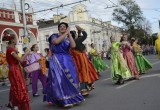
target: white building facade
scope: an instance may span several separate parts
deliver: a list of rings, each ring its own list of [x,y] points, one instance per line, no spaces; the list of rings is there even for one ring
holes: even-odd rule
[[[98,52],[102,51],[107,51],[110,45],[110,38],[111,36],[115,36],[116,40],[118,41],[120,40],[121,32],[120,28],[119,28],[115,26],[111,25],[111,22],[104,22],[100,20],[90,17],[86,9],[86,6],[82,4],[77,4],[79,5],[74,6],[71,12],[69,12],[68,16],[60,20],[60,22],[67,22],[72,30],[76,30],[75,25],[79,25],[80,26],[86,31],[88,35],[86,41],[85,39],[84,43],[86,46],[88,52],[90,49],[90,44],[93,43],[95,44],[95,47]],[[40,27],[39,28],[39,34],[41,46],[41,50],[44,55],[44,51],[42,51],[46,48],[48,48],[48,43],[46,39],[52,34],[54,33],[58,33],[58,24],[54,24],[54,22],[52,26],[51,23],[49,23],[47,24],[50,24],[50,26],[48,25],[47,27],[46,24],[43,28],[43,25],[39,23],[38,23]],[[53,22],[56,21],[59,21],[55,19],[51,21]],[[58,18],[60,19],[62,17],[57,17],[57,16],[53,18]],[[46,20],[45,22],[47,22]]]

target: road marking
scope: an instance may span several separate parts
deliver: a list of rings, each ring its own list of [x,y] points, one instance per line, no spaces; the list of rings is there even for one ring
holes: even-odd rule
[[[3,89],[5,90],[0,90],[0,93],[3,92],[9,91],[11,89]],[[11,84],[7,84],[7,87],[11,86],[9,85]],[[37,89],[39,90],[43,89],[41,88]],[[41,84],[39,81],[38,85]],[[31,92],[32,92],[32,90],[28,91]]]
[[[44,88],[39,88],[38,91],[43,89]],[[33,91],[31,90],[27,92],[29,92],[29,93]]]
[[[156,77],[156,76],[160,77],[160,73],[155,73],[157,74],[147,75],[141,76],[140,79],[148,78],[152,77]]]
[[[120,89],[136,81],[137,80],[132,80],[134,81],[131,81],[120,86],[116,87],[116,89]]]
[[[157,76],[156,74],[152,75],[146,75],[141,77],[141,78],[145,78]],[[154,63],[151,64],[154,65],[159,64],[160,62],[160,61],[158,61]],[[106,81],[112,79],[110,78],[105,78],[107,79],[103,79],[102,81]]]
[[[159,60],[157,59],[147,59],[150,60]]]
[[[151,64],[154,65],[155,65],[160,63],[160,61],[153,63]]]
[[[0,93],[3,92],[9,91],[11,89],[3,89],[5,90],[0,90]],[[39,88],[38,91],[43,89],[44,88]],[[33,91],[31,90],[27,92],[29,92],[29,93]]]
[[[102,81],[106,81],[112,79],[110,78],[105,78],[107,79],[103,79]]]
[[[0,90],[0,93],[3,92],[11,90],[9,89],[3,89],[5,90]]]
[[[145,78],[156,77],[160,77],[160,73],[156,73],[158,74],[148,75],[142,76],[141,75],[140,80]],[[131,81],[120,86],[116,87],[116,89],[120,89],[126,86],[128,86],[128,85],[133,83],[137,81],[138,80],[135,80]]]
[[[153,75],[148,75],[150,76],[146,75],[141,77],[142,78],[153,77],[158,75],[155,74]],[[159,64],[160,62],[160,61],[158,61],[154,63],[151,64],[154,65]],[[106,81],[112,79],[110,78],[105,78],[107,79],[103,79],[102,81]]]

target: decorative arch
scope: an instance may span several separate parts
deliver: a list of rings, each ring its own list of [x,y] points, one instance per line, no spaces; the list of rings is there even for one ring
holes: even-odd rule
[[[33,32],[31,31],[29,31],[30,41],[31,44],[36,44],[37,42],[37,40]]]
[[[2,32],[1,34],[1,38],[0,42],[1,40],[0,46],[0,50],[5,53],[8,45],[8,41],[3,41],[4,34],[6,31],[10,34],[14,34],[17,40],[17,45],[19,43],[19,39],[17,34],[13,29],[9,28],[5,28]]]
[[[10,31],[12,35],[13,34],[16,36],[17,40],[18,43],[19,41],[19,39],[17,34],[13,29],[9,28],[5,28],[2,32],[1,35],[1,44],[3,44],[3,40],[2,39],[3,39],[3,35],[5,31]]]

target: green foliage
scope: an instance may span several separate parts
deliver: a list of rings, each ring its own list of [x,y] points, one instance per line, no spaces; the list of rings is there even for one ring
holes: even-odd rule
[[[120,0],[119,3],[120,7],[119,7],[115,9],[114,8],[113,16],[113,20],[120,22],[118,23],[123,23],[125,25],[129,28],[132,26],[135,26],[136,25],[138,21],[143,19],[142,14],[142,12],[139,6],[137,6],[139,5],[134,2],[136,1],[130,0]]]
[[[144,17],[143,18],[143,14],[138,4],[133,0],[119,0],[119,7],[114,9],[113,14],[112,12],[113,18],[113,20],[117,21],[117,22],[122,24],[126,27],[125,32],[129,33],[130,34],[129,38],[135,37],[140,39],[143,44],[151,44],[152,41],[153,43],[153,38],[150,36],[151,32],[151,25],[149,21]]]

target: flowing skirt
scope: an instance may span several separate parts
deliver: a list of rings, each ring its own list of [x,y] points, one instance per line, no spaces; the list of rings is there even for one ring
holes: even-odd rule
[[[140,73],[144,73],[148,70],[152,68],[152,66],[150,62],[141,54],[137,53],[135,56],[136,62],[137,65],[140,72]]]
[[[113,81],[118,81],[120,77],[121,78],[126,79],[131,78],[131,73],[127,65],[127,64],[122,55],[119,51],[112,51],[111,54],[111,76]]]
[[[99,72],[100,72],[106,69],[107,69],[108,65],[98,56],[93,56],[92,58],[92,62],[94,66],[98,73]]]
[[[19,106],[21,104],[25,103],[29,103],[30,99],[29,98],[28,92],[25,81],[24,82],[24,78],[22,74],[20,66],[17,64],[13,65],[10,65],[9,68],[9,79],[11,84],[10,91],[10,99],[13,105],[15,106]],[[25,108],[24,110],[26,110]]]
[[[91,62],[87,56],[85,52],[82,52],[72,49],[70,52],[76,65],[77,70],[78,74],[78,77],[81,84],[81,90],[86,89],[87,89],[87,86],[85,85],[93,83],[97,80],[98,80],[98,74],[95,69]],[[82,84],[83,83],[85,84]]]
[[[57,59],[53,54],[52,57],[50,59],[50,64],[48,75],[48,80],[46,88],[44,92],[45,93],[44,97],[44,101],[52,102],[53,103],[57,105],[64,106],[66,106],[72,104],[76,104],[82,102],[84,99],[80,92],[79,91],[75,86],[72,78],[68,78],[68,77],[70,73],[65,74],[67,73],[66,72],[61,66],[61,65]],[[71,71],[73,70],[68,70]]]
[[[78,76],[80,83],[84,82],[91,83],[96,82],[94,81],[98,80],[98,75],[90,60],[88,59],[86,53],[83,53],[76,50],[72,50],[71,53],[71,54],[73,57],[74,62],[75,62],[78,73]]]
[[[139,76],[139,73],[138,68],[136,64],[135,59],[132,53],[133,52],[125,52],[123,53],[124,59],[125,59],[130,70],[130,72],[131,72],[133,77]]]

